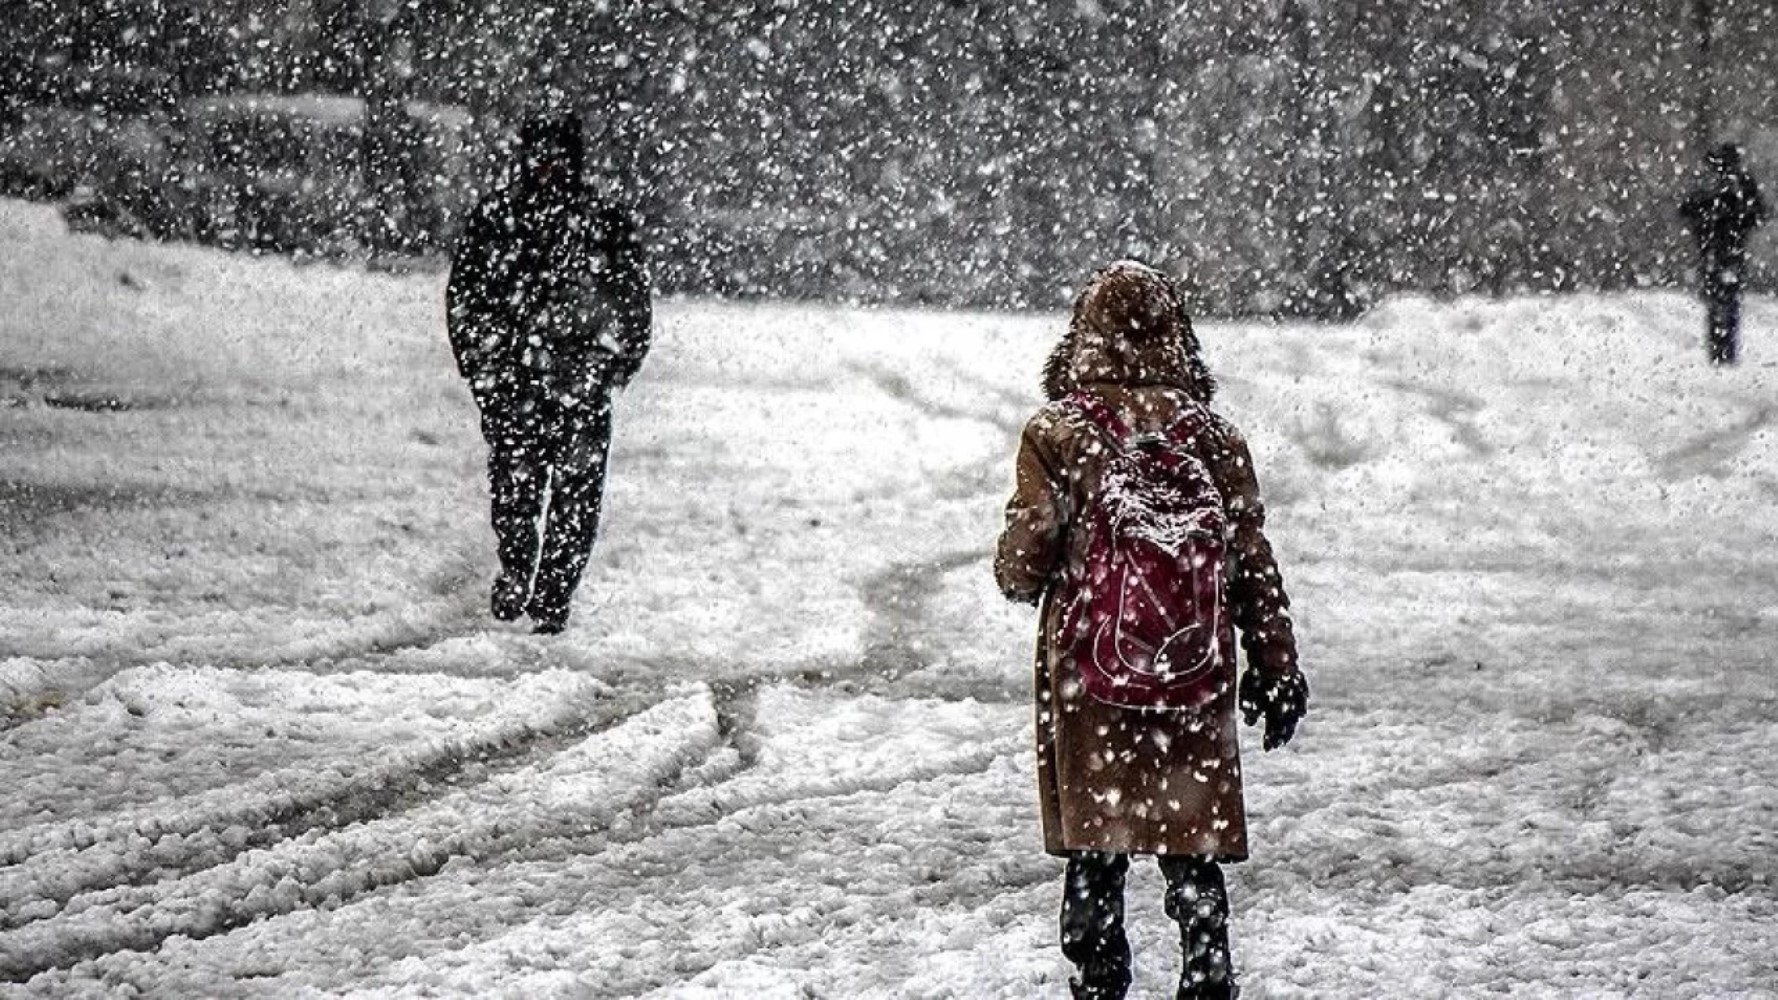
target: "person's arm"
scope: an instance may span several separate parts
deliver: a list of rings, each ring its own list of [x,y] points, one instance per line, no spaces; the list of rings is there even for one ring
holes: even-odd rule
[[[561,352],[556,383],[559,391],[590,399],[594,394],[627,384],[637,372],[650,346],[652,318],[651,297],[643,252],[633,224],[616,211],[600,204],[577,222],[571,272],[556,283],[547,323]]]
[[[1016,463],[1014,492],[1005,509],[1005,525],[998,541],[994,570],[998,586],[1007,599],[1036,604],[1062,570],[1067,526],[1067,482],[1057,471],[1048,452],[1046,429],[1051,423],[1045,412],[1030,420],[1022,433]]]
[[[646,251],[634,221],[624,212],[612,210],[610,232],[613,243],[612,262],[614,269],[612,287],[615,309],[607,336],[611,339],[614,350],[613,376],[617,385],[627,385],[638,371],[651,346],[652,334],[652,291],[649,279]]]
[[[1228,594],[1230,610],[1239,632],[1248,667],[1239,685],[1239,703],[1249,725],[1265,717],[1264,749],[1271,750],[1288,742],[1307,709],[1308,687],[1300,669],[1288,595],[1269,540],[1265,533],[1265,509],[1248,445],[1233,425],[1217,417],[1211,429],[1210,469],[1223,497],[1230,530],[1230,555],[1233,565]]]
[[[1230,605],[1249,666],[1268,677],[1279,677],[1297,670],[1297,653],[1288,595],[1265,529],[1266,512],[1249,449],[1238,429],[1218,418],[1212,432],[1211,470],[1222,494],[1230,528],[1230,555],[1234,567],[1229,590]]]
[[[478,213],[470,219],[454,248],[446,292],[447,330],[460,375],[473,382],[488,375],[501,351],[506,333],[498,323],[492,288],[495,246],[481,225]]]

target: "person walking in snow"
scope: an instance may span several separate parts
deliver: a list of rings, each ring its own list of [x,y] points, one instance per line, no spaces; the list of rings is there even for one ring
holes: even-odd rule
[[[1184,960],[1178,998],[1224,998],[1236,995],[1228,936],[1229,901],[1220,865],[1248,857],[1235,716],[1238,707],[1252,724],[1263,718],[1266,750],[1286,744],[1307,709],[1308,689],[1299,666],[1288,600],[1264,527],[1265,513],[1247,444],[1232,423],[1210,409],[1216,385],[1202,358],[1180,293],[1168,278],[1145,265],[1125,260],[1098,271],[1077,299],[1069,328],[1045,366],[1043,388],[1048,402],[1023,429],[995,567],[998,585],[1008,599],[1040,605],[1035,677],[1039,795],[1045,850],[1067,860],[1060,918],[1061,949],[1078,969],[1071,985],[1075,998],[1121,998],[1131,982],[1131,955],[1123,924],[1124,882],[1131,855],[1155,855],[1166,882],[1165,910],[1179,925]],[[1249,665],[1237,686],[1234,626]]]
[[[1705,185],[1689,194],[1682,203],[1680,212],[1698,244],[1703,293],[1708,311],[1708,349],[1711,362],[1731,365],[1738,360],[1741,295],[1746,273],[1747,244],[1751,231],[1765,219],[1768,210],[1755,179],[1743,168],[1740,148],[1728,142],[1715,147],[1706,155],[1711,174]]]
[[[635,376],[651,343],[651,294],[638,233],[626,210],[595,196],[584,177],[585,143],[580,119],[567,113],[529,117],[521,126],[514,167],[505,184],[477,204],[455,248],[447,290],[448,331],[460,373],[469,383],[489,450],[488,473],[500,569],[491,594],[491,613],[504,622],[529,614],[538,633],[561,632],[597,533],[611,436],[613,395]]]

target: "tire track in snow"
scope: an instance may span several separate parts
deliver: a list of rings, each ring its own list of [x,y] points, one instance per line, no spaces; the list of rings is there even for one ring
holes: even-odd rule
[[[605,834],[540,841],[391,890],[368,895],[336,910],[299,910],[224,937],[197,942],[177,940],[150,954],[115,952],[31,980],[32,991],[72,994],[102,985],[113,991],[133,987],[145,995],[188,996],[247,993],[276,997],[309,991],[415,995],[529,995],[555,992],[546,983],[569,970],[578,996],[630,996],[695,976],[721,957],[819,942],[833,928],[829,916],[870,925],[905,918],[912,908],[969,907],[954,884],[914,869],[838,906],[772,905],[777,891],[769,883],[711,912],[689,902],[725,889],[698,871],[712,865],[733,876],[753,872],[768,880],[781,872],[785,844],[818,839],[825,849],[853,855],[874,845],[868,838],[837,844],[810,825],[868,830],[852,819],[892,798],[912,805],[943,800],[962,784],[978,791],[998,761],[979,768],[971,761],[915,779],[815,789],[803,784],[787,795],[761,784],[730,800],[735,808],[681,822],[613,825]],[[981,862],[981,853],[951,846],[937,863],[965,851],[978,866],[972,882],[996,894],[1054,880],[1042,854],[1027,855],[1017,867]],[[516,951],[535,958],[489,977],[489,967]],[[668,963],[636,960],[639,948],[674,948]],[[349,953],[343,968],[314,957]],[[402,927],[434,929],[431,938],[398,932]],[[468,911],[479,915],[470,924],[452,924]],[[659,930],[639,941],[644,921]],[[583,962],[575,951],[595,949]]]
[[[1028,410],[1033,406],[1023,398],[992,384],[956,371],[946,371],[946,376],[960,382],[965,382],[999,401],[1000,407],[992,411],[977,410],[949,403],[919,391],[912,379],[905,375],[887,368],[855,362],[846,366],[876,386],[883,393],[934,418],[960,420],[986,424],[1000,430],[1015,439],[1022,431],[1025,417],[1013,415],[1021,408]]]
[[[873,681],[870,690],[895,690],[906,696],[934,696],[995,702],[1023,699],[1025,692],[996,679],[960,682],[954,679],[923,678],[914,685],[903,682],[934,664],[955,633],[938,620],[935,604],[946,575],[990,557],[985,547],[956,549],[896,562],[867,577],[862,587],[865,606],[870,614],[860,672]],[[944,377],[972,388],[974,395],[989,401],[989,408],[973,409],[938,399],[901,373],[882,367],[853,362],[849,367],[892,398],[932,418],[970,421],[993,427],[1006,436],[1006,449],[985,453],[981,459],[951,471],[937,486],[945,498],[997,503],[1000,490],[1007,485],[1004,463],[1014,449],[1036,400],[966,372],[946,370]]]
[[[933,602],[939,598],[939,580],[957,570],[986,561],[986,552],[962,550],[893,564],[869,576],[862,585],[869,621],[863,655],[856,659],[815,658],[772,669],[746,671],[710,678],[726,728],[744,737],[751,718],[751,699],[760,689],[774,685],[911,699],[972,700],[989,703],[1024,700],[1026,691],[993,678],[977,679],[923,676],[951,631],[934,622]],[[601,677],[620,689],[652,683],[664,672],[645,661],[635,661],[622,669],[605,671]],[[697,661],[667,659],[675,675],[688,674]]]
[[[871,619],[867,626],[865,648],[859,670],[889,679],[927,667],[944,635],[932,625],[930,605],[941,588],[941,579],[950,572],[983,560],[984,553],[972,548],[896,563],[868,577],[862,588]]]
[[[251,849],[373,819],[427,798],[436,784],[459,780],[471,763],[482,777],[553,752],[560,745],[621,720],[646,704],[634,696],[612,697],[608,687],[582,678],[562,696],[542,700],[549,708],[541,719],[521,688],[510,701],[516,708],[485,720],[467,735],[409,746],[366,766],[347,760],[317,773],[310,767],[272,772],[244,784],[227,786],[175,801],[130,808],[96,821],[73,819],[0,833],[0,932],[56,915],[69,901],[88,891],[125,886],[149,876],[185,875],[224,863]],[[531,677],[519,683],[547,688],[558,679]]]
[[[452,992],[479,993],[482,958],[518,949],[538,955],[538,971],[607,936],[597,929],[622,927],[634,935],[637,916],[662,909],[648,902],[664,891],[679,902],[724,888],[706,884],[698,870],[713,865],[730,874],[779,872],[786,843],[808,842],[830,852],[854,854],[859,848],[834,843],[823,830],[845,831],[868,849],[881,849],[907,871],[841,909],[866,924],[918,907],[957,906],[959,889],[951,879],[935,879],[926,865],[950,866],[967,856],[974,883],[997,891],[1052,877],[1044,862],[1032,858],[1012,883],[999,863],[983,865],[967,838],[928,855],[912,832],[879,846],[869,832],[885,810],[904,815],[912,804],[973,803],[921,814],[937,824],[964,822],[984,840],[1000,835],[974,828],[983,781],[998,788],[1005,779],[988,777],[1025,750],[1024,712],[939,702],[867,697],[861,705],[842,692],[774,685],[713,699],[758,698],[758,705],[722,710],[757,716],[752,762],[743,768],[730,747],[681,772],[677,784],[600,829],[524,842],[392,892],[375,894],[333,911],[299,911],[233,938],[197,945],[181,941],[152,955],[111,954],[34,982],[33,988],[62,990],[99,982],[164,995],[200,995],[264,969],[274,978],[254,990],[273,996],[318,984],[303,956],[311,949],[350,951],[349,967],[326,989],[419,989],[429,982]],[[577,988],[590,995],[623,996],[698,973],[703,953],[734,954],[820,939],[824,919],[774,912],[738,920],[727,906],[701,920],[693,907],[678,946],[696,936],[701,944],[666,967],[626,960],[607,952],[583,967],[575,960]],[[366,930],[405,927],[455,930],[415,942],[401,933],[365,942]],[[497,992],[526,991],[528,983],[502,973]],[[391,971],[390,963],[406,960],[425,972]],[[464,912],[487,914],[464,925],[451,923]],[[833,752],[850,744],[863,753]]]
[[[10,659],[0,659],[0,732],[40,717],[48,709],[75,701],[109,678],[131,669],[178,663],[225,662],[232,667],[336,673],[364,670],[380,671],[411,653],[428,651],[444,643],[488,633],[477,551],[469,544],[457,544],[426,574],[424,592],[432,597],[393,613],[372,616],[366,623],[343,629],[333,620],[323,627],[311,617],[291,621],[284,632],[305,636],[299,641],[256,643],[250,637],[231,634],[219,645],[193,641],[189,635],[170,645],[163,626],[123,621],[107,627],[110,638],[97,644],[102,648],[76,656],[63,655],[42,644]],[[191,635],[206,635],[206,624],[195,624]],[[0,483],[0,507],[5,507],[4,483]],[[511,670],[488,675],[511,676]]]
[[[1668,479],[1684,479],[1707,475],[1719,475],[1723,465],[1741,453],[1757,434],[1771,425],[1776,410],[1771,406],[1762,404],[1739,421],[1720,430],[1704,434],[1660,456],[1655,463],[1661,475]]]
[[[248,817],[249,823],[226,823],[226,815],[198,817],[191,830],[167,830],[152,822],[141,824],[160,841],[185,839],[172,853],[185,852],[185,862],[168,865],[139,854],[132,866],[121,851],[91,844],[83,877],[62,886],[64,907],[49,913],[40,907],[16,935],[0,935],[0,971],[11,977],[52,967],[38,960],[13,962],[7,936],[59,942],[62,948],[26,948],[28,954],[58,954],[53,963],[67,965],[67,956],[141,949],[175,934],[200,938],[261,916],[316,902],[298,878],[296,896],[290,897],[288,876],[251,904],[245,897],[233,906],[211,899],[197,916],[183,910],[167,917],[168,905],[189,901],[192,886],[212,883],[250,866],[254,858],[295,853],[352,833],[362,823],[403,822],[402,817],[374,818],[418,800],[424,812],[438,803],[425,801],[432,782],[456,771],[461,760],[444,759],[431,768],[408,768],[400,781],[366,779],[361,797],[343,789],[336,801],[321,800],[291,816]],[[983,557],[980,552],[960,551],[895,564],[868,580],[875,634],[860,662],[846,665],[802,666],[745,677],[716,705],[717,730],[735,759],[711,760],[682,772],[679,793],[723,783],[752,766],[752,724],[758,686],[781,679],[798,686],[850,690],[894,681],[902,668],[917,669],[924,664],[918,633],[927,630],[925,609],[943,575]],[[379,637],[363,652],[348,655],[350,664],[386,663],[463,634],[463,630],[424,628],[410,637]],[[730,803],[738,810],[785,805],[872,790],[888,791],[920,776],[886,776],[847,787],[815,788]],[[873,379],[902,398],[934,415],[984,421],[1016,436],[1018,423],[914,398],[911,385],[896,376]],[[193,840],[229,827],[257,827],[256,838],[210,854],[193,847]],[[959,473],[958,489],[972,496],[997,479],[988,460]],[[273,666],[334,672],[339,666],[311,655],[276,657]],[[144,888],[119,883],[142,875],[152,866],[184,873],[184,877]],[[568,845],[585,834],[540,834],[513,847],[522,853],[538,844]],[[973,755],[959,774],[985,767],[1005,751],[987,748]],[[541,739],[524,738],[506,749],[508,756],[529,757],[541,744]],[[425,876],[437,870],[423,860],[395,882]],[[373,872],[357,891],[390,883]],[[132,929],[126,917],[142,917],[154,930]],[[597,833],[633,841],[643,834]],[[108,889],[83,895],[80,891],[108,885]],[[666,829],[683,823],[669,816]],[[627,688],[632,678],[614,677]],[[940,767],[933,777],[953,772]],[[424,841],[414,851],[426,854]]]
[[[538,841],[594,833],[632,810],[648,808],[686,769],[705,759],[719,741],[717,720],[708,690],[680,691],[546,760],[484,783],[425,802],[408,812],[248,852],[225,864],[171,881],[143,887],[123,886],[78,897],[54,917],[0,933],[0,980],[23,983],[40,973],[119,951],[151,951],[169,937],[205,938],[271,915],[337,904],[376,889],[434,875],[453,859],[495,856]]]
[[[966,703],[877,698],[843,701],[786,687],[760,689],[762,728],[757,769],[718,784],[693,788],[662,800],[640,826],[582,845],[552,844],[547,855],[526,855],[547,862],[576,846],[606,872],[647,871],[647,880],[623,878],[600,894],[601,908],[515,930],[448,956],[475,969],[483,958],[536,939],[581,939],[606,919],[622,924],[625,913],[702,866],[718,864],[726,871],[756,864],[773,871],[788,845],[811,839],[826,842],[825,828],[871,829],[876,803],[897,797],[938,804],[962,778],[984,774],[1027,752],[1028,736],[1022,724],[990,726],[984,738],[982,710]],[[717,918],[698,928],[697,961],[675,965],[667,976],[648,966],[598,981],[600,995],[627,995],[684,981],[733,955],[792,948],[822,940],[825,934],[851,923],[871,923],[913,908],[957,906],[958,885],[929,876],[896,880],[889,898],[847,896],[837,907],[803,900],[756,920]],[[1013,874],[997,865],[989,876],[997,893],[1053,880],[1047,861],[1035,854]],[[1003,723],[1023,720],[1023,712],[996,706],[986,713]],[[856,740],[861,753],[831,752]],[[413,958],[438,974],[437,958]]]
[[[1403,378],[1382,379],[1382,384],[1427,401],[1427,414],[1451,429],[1457,441],[1472,455],[1486,457],[1496,453],[1496,447],[1484,438],[1475,423],[1475,416],[1487,407],[1484,400],[1470,393],[1419,383]]]
[[[766,912],[738,920],[727,913],[695,924],[696,947],[669,969],[638,964],[598,979],[598,995],[637,996],[674,988],[736,958],[802,952],[849,933],[869,936],[917,911],[926,922],[943,913],[970,913],[981,903],[947,880],[908,871],[889,892],[876,885],[869,892],[768,907]],[[937,800],[958,783],[985,775],[1001,757],[984,750],[983,754],[898,779],[885,776],[821,792],[739,802],[700,821],[684,822],[682,814],[649,828],[646,835],[600,845],[601,864],[608,869],[640,868],[649,871],[649,883],[679,881],[706,858],[692,847],[714,839],[731,841],[730,849],[720,852],[725,866],[767,863],[787,845],[808,837],[811,813],[841,816],[850,804],[871,798],[922,797]],[[609,907],[582,911],[559,926],[541,928],[547,938],[581,939],[610,915],[616,923],[637,906],[645,907],[657,890],[651,883],[606,896]],[[1053,885],[1057,875],[1040,852],[1031,852],[1016,865],[996,866],[990,892],[999,895]],[[500,953],[528,936],[529,928],[491,939],[449,956],[474,968],[485,955]],[[398,995],[425,995],[425,988],[403,984]],[[407,959],[415,967],[433,966],[435,957]],[[412,984],[422,975],[399,976]],[[822,955],[805,956],[818,965]],[[662,813],[674,804],[662,802]]]
[[[534,862],[597,854],[642,845],[656,837],[734,822],[791,823],[810,807],[858,795],[890,793],[904,786],[982,773],[1000,759],[1024,752],[1027,745],[1022,733],[993,739],[967,752],[940,760],[862,777],[773,782],[740,787],[733,784],[758,763],[687,772],[683,780],[643,808],[630,810],[626,824],[575,836],[542,837],[532,842],[514,845],[510,851],[486,858],[490,861]],[[698,863],[698,858],[687,856],[685,866]]]

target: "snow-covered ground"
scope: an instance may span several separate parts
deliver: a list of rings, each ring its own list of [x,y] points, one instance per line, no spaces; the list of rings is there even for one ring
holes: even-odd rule
[[[0,203],[0,856],[0,995],[295,996],[325,994],[699,998],[1062,997],[1067,968],[1054,945],[1059,864],[1038,852],[1027,697],[1031,615],[994,594],[986,561],[1009,480],[1011,445],[1059,319],[669,302],[645,378],[622,399],[606,528],[567,634],[543,640],[484,616],[492,563],[473,414],[442,337],[439,276],[387,276],[68,236],[45,209]],[[1210,324],[1202,333],[1232,415],[1254,442],[1315,694],[1313,714],[1290,749],[1247,757],[1255,859],[1231,870],[1237,956],[1249,997],[1778,996],[1778,303],[1750,303],[1746,366],[1708,370],[1692,303],[1671,294],[1489,302],[1393,301],[1351,328]],[[1176,961],[1153,867],[1142,865],[1130,888],[1139,996],[1165,996]]]

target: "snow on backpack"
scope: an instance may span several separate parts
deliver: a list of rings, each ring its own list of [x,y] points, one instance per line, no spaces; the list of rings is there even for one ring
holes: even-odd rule
[[[1105,437],[1115,452],[1105,465],[1097,504],[1085,514],[1086,556],[1065,585],[1061,637],[1089,695],[1098,701],[1130,708],[1186,710],[1203,707],[1216,697],[1229,674],[1223,667],[1234,662],[1234,636],[1225,601],[1226,521],[1221,497],[1205,466],[1185,445],[1205,428],[1207,413],[1195,407],[1163,434],[1133,436],[1127,424],[1101,399],[1080,391],[1066,401]]]

